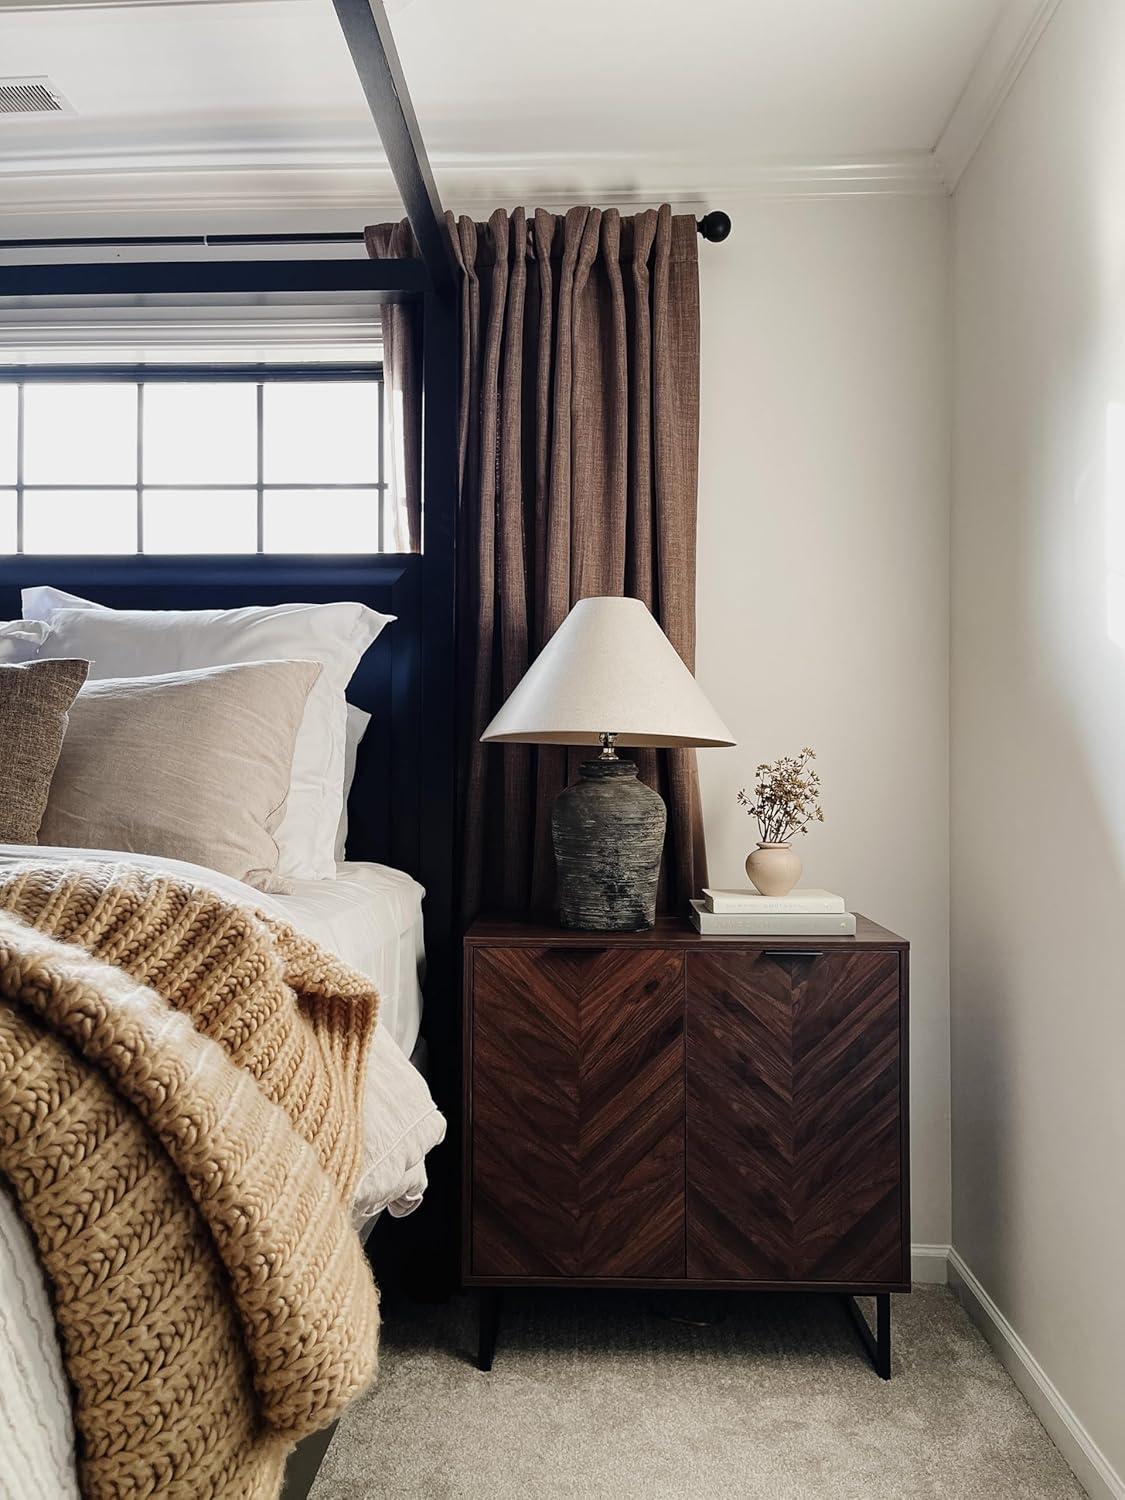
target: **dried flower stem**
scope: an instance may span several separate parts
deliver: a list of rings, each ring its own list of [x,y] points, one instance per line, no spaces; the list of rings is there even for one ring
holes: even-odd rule
[[[824,814],[819,804],[820,778],[809,765],[816,758],[813,750],[805,746],[798,757],[783,757],[773,763],[762,763],[757,766],[753,796],[743,789],[736,794],[738,803],[757,819],[761,843],[787,843],[799,834],[805,834],[813,821],[824,822]]]

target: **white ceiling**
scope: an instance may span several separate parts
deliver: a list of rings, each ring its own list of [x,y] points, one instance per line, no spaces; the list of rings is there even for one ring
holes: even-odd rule
[[[447,198],[516,192],[699,196],[783,166],[787,173],[926,158],[935,146],[1004,8],[1004,0],[552,0],[401,0],[391,8],[399,52],[437,176]],[[73,117],[0,117],[0,201],[25,214],[66,203],[94,206],[218,201],[325,203],[387,195],[377,139],[329,0],[240,0],[211,4],[169,3],[83,9],[15,8],[0,0],[0,75],[47,75],[76,109]]]
[[[511,0],[417,0],[394,21],[401,54],[427,132],[439,149],[499,150],[511,144],[514,130],[527,152],[673,153],[701,159],[810,158],[932,148],[1000,10],[1000,0],[566,0],[550,4]]]

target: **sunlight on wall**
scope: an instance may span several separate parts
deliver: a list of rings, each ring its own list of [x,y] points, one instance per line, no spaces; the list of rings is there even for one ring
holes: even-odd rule
[[[1107,407],[1106,440],[1105,547],[1107,603],[1107,632],[1111,641],[1125,650],[1125,404],[1114,402]]]

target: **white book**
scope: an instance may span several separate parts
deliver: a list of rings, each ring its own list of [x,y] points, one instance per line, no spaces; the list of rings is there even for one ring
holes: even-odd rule
[[[845,914],[844,898],[825,890],[810,888],[796,888],[784,897],[765,896],[751,889],[729,889],[703,888],[703,909],[718,914],[745,913],[749,914],[786,913],[797,914],[824,913]]]
[[[856,932],[856,919],[853,913],[712,913],[707,910],[703,901],[692,900],[690,919],[699,932],[706,935],[803,937],[808,936],[854,936]]]

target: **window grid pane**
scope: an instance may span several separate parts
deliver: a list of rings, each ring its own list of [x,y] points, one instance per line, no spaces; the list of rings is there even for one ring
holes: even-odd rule
[[[245,383],[237,385],[200,382],[167,382],[146,386],[143,431],[146,478],[153,482],[183,486],[200,482],[233,488],[256,482],[255,386]]]
[[[0,553],[147,554],[382,552],[385,546],[384,397],[381,372],[334,372],[328,381],[296,371],[275,378],[247,370],[236,380],[201,381],[186,372],[162,370],[156,380],[137,370],[69,380],[54,369],[48,379],[0,380]],[[272,408],[275,424],[288,415],[293,426],[276,447],[292,477],[268,483],[268,417]],[[176,479],[176,451],[188,455],[182,467],[198,476],[237,466],[237,452],[252,453],[252,471],[244,477]],[[241,439],[223,404],[237,390],[247,436]],[[146,436],[161,432],[158,460],[146,453]],[[13,436],[3,424],[14,408],[14,472],[8,477]],[[178,413],[169,390],[192,393]],[[297,387],[274,403],[270,392]],[[365,465],[366,475],[340,478]],[[30,435],[33,463],[26,463]]]
[[[17,481],[18,459],[18,446],[19,388],[12,386],[0,387],[0,486],[14,487]]]
[[[288,489],[298,485],[331,483],[355,486],[378,482],[378,392],[371,383],[295,381],[267,383],[264,388],[263,447],[264,451],[263,482]]]
[[[256,503],[256,552],[261,555],[264,550],[264,385],[260,381],[256,388],[256,482],[257,486]]]
[[[146,486],[143,495],[145,554],[203,555],[210,554],[253,554],[257,549],[257,495],[254,486],[226,489],[181,489]]]
[[[17,550],[18,535],[17,520],[17,492],[15,487],[0,489],[0,555],[13,555]]]
[[[21,554],[24,549],[24,493],[22,488],[24,481],[24,466],[23,462],[25,421],[25,387],[21,384],[18,388],[17,429],[17,467],[16,480],[17,484],[16,507],[16,551]]]
[[[378,549],[378,521],[377,490],[362,488],[323,488],[315,491],[266,485],[264,492],[264,551],[271,553],[301,554],[357,552],[375,553]]]
[[[23,480],[60,489],[97,483],[122,487],[136,484],[136,427],[137,387],[134,382],[104,384],[48,381],[27,384],[24,389]]]
[[[145,389],[143,384],[138,382],[137,389],[136,472],[135,514],[136,536],[136,550],[139,555],[143,555],[145,550],[144,539],[144,518],[143,495],[144,471],[144,444],[143,439],[145,415],[144,407]]]
[[[25,497],[24,520],[24,550],[29,554],[92,555],[125,554],[136,550],[136,493],[134,487],[92,492],[77,488],[43,488],[30,490]]]

